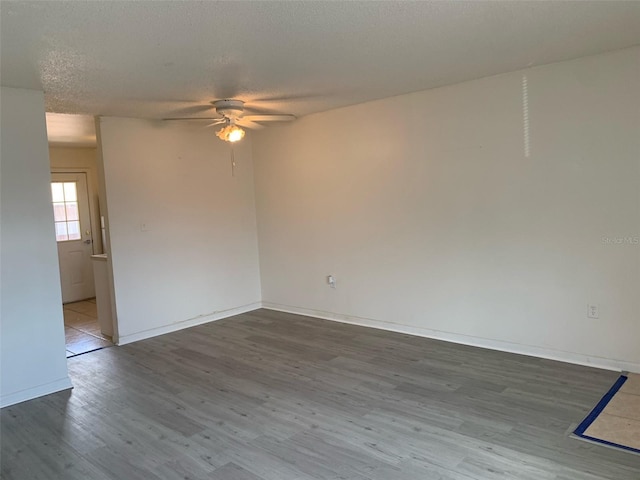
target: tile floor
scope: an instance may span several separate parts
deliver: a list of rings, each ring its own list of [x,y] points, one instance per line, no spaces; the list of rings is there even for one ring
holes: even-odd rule
[[[98,322],[96,300],[94,298],[87,300],[63,305],[67,356],[70,357],[103,348],[113,346],[111,339],[107,336],[102,334]]]
[[[626,381],[584,433],[587,437],[592,437],[617,444],[640,450],[640,374],[628,374]]]

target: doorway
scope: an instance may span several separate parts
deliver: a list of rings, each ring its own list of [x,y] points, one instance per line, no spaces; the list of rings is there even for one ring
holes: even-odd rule
[[[60,275],[67,353],[68,357],[111,346],[111,339],[101,332],[98,320],[95,299],[95,287],[92,260],[93,250],[93,228],[91,220],[87,175],[83,172],[53,172],[51,176],[51,194],[54,217],[55,232],[58,251]]]

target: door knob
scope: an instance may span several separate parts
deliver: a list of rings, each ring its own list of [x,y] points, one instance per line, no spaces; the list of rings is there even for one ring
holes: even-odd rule
[[[92,240],[90,239],[88,239],[83,242],[86,244],[91,244],[92,242]]]

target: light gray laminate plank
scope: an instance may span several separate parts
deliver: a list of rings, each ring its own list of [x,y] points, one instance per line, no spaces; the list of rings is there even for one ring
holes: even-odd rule
[[[264,480],[263,478],[256,475],[231,462],[230,462],[213,472],[210,478],[213,480]]]
[[[312,480],[494,480],[499,478],[549,480],[640,480],[640,457],[568,438],[566,432],[584,417],[617,378],[618,373],[266,310],[259,310],[120,347],[110,348],[72,358],[68,363],[74,389],[2,409],[0,413],[0,470],[3,480],[62,479],[121,479]]]

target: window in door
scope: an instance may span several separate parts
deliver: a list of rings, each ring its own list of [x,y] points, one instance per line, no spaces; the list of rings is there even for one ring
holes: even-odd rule
[[[79,216],[76,182],[52,182],[51,185],[54,216],[56,237],[57,242],[76,240],[81,240],[81,230]]]

